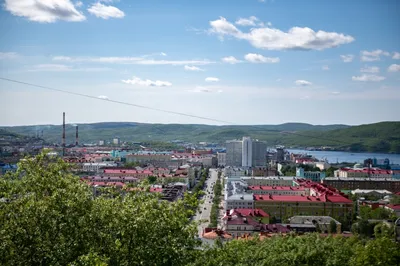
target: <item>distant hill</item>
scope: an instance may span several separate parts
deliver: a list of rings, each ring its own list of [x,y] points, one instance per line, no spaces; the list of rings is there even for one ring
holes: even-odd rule
[[[277,125],[242,125],[216,126],[196,124],[152,124],[128,122],[106,122],[102,123],[79,124],[79,138],[81,142],[96,142],[100,140],[110,140],[115,137],[119,137],[123,141],[166,141],[179,140],[195,142],[202,141],[223,143],[227,140],[249,136],[267,142],[269,146],[280,145],[295,147],[313,147],[328,146],[343,150],[381,152],[391,152],[400,153],[400,122],[384,122],[359,126],[335,125],[313,125],[302,123],[288,123]],[[46,141],[54,143],[61,143],[62,125],[43,125],[41,126],[30,126],[2,127],[12,132],[25,135],[34,135],[38,131],[43,130],[43,137]],[[66,133],[67,143],[75,143],[75,125],[66,125]]]

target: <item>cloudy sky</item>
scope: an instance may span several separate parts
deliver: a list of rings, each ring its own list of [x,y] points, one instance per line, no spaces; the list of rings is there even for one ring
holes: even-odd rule
[[[119,0],[81,1],[59,0],[2,0],[0,13],[0,77],[90,96],[86,97],[0,80],[0,125],[49,124],[60,124],[63,110],[67,113],[67,121],[71,123],[110,121],[131,121],[142,122],[223,124],[220,122],[156,111],[113,102],[115,101],[225,121],[236,124],[276,124],[288,122],[305,122],[315,124],[345,123],[350,125],[400,119],[400,4],[393,0],[344,0],[330,1],[308,0],[188,0]]]

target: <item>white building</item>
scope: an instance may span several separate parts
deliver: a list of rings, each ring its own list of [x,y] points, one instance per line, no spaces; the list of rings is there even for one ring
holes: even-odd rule
[[[252,142],[250,137],[243,137],[242,142],[242,167],[246,167],[247,168],[252,166]]]
[[[117,167],[117,164],[113,162],[103,162],[101,163],[83,163],[82,168],[83,171],[88,172],[100,172],[100,168],[107,167]]]
[[[106,143],[105,142],[104,140],[99,140],[99,145],[102,146]]]
[[[118,145],[120,144],[120,139],[118,138],[114,138],[113,140],[113,144]]]
[[[265,177],[250,177],[244,176],[239,179],[244,182],[249,186],[295,186],[298,184],[294,182],[296,178],[294,177],[285,176]]]

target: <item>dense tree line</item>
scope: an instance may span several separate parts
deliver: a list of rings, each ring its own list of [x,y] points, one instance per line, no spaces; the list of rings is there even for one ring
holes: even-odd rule
[[[199,249],[201,243],[196,239],[198,226],[187,217],[194,215],[198,203],[197,194],[186,194],[183,200],[173,202],[161,201],[157,195],[140,191],[122,193],[105,193],[97,197],[93,197],[92,189],[69,172],[69,166],[60,159],[49,157],[43,154],[31,159],[24,160],[20,163],[17,173],[12,173],[0,179],[0,265],[7,265],[396,265],[400,259],[400,246],[385,236],[385,228],[376,228],[376,240],[365,240],[360,238],[322,237],[315,235],[276,237],[262,241],[254,240],[246,241],[236,240],[223,245]]]
[[[219,176],[214,186],[214,193],[213,202],[210,214],[210,227],[217,227],[218,223],[219,209],[219,205],[221,201],[222,189],[222,182],[220,178],[220,173]]]

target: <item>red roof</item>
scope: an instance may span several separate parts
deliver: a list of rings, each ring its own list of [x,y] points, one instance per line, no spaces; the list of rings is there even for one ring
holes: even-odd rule
[[[374,174],[388,174],[388,175],[392,174],[390,170],[375,169],[377,168],[371,169],[365,168],[361,169],[343,168],[342,168],[339,170],[351,173],[364,173],[369,174],[367,173]]]
[[[223,219],[227,219],[228,217],[233,215],[238,214],[245,217],[251,216],[254,217],[269,217],[269,216],[266,212],[261,209],[256,209],[245,208],[241,209],[231,209],[228,215],[226,214]]]
[[[249,186],[248,189],[251,190],[273,190],[286,191],[295,190],[300,191],[304,191],[305,189],[305,187],[299,186],[294,187],[290,186]]]
[[[400,211],[400,204],[389,204],[385,206],[395,211]]]

